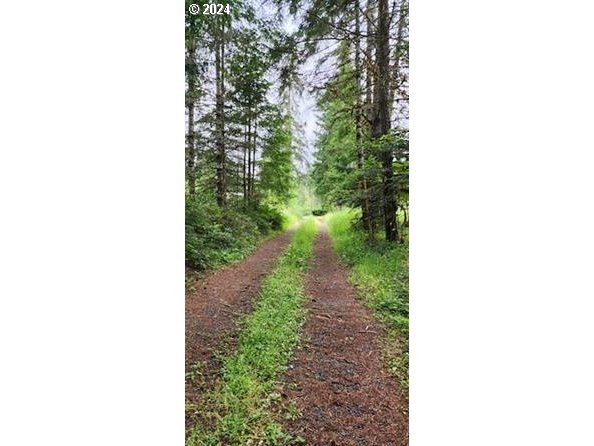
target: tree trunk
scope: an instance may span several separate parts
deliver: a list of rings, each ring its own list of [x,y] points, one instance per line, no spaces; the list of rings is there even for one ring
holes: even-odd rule
[[[409,223],[408,220],[408,213],[407,208],[406,206],[402,206],[403,216],[403,227],[407,228]]]
[[[361,196],[360,201],[363,225],[368,230],[368,237],[370,240],[374,238],[374,233],[370,219],[369,207],[369,201],[367,187],[367,176],[365,170],[365,153],[362,141],[362,101],[361,72],[362,68],[361,63],[360,22],[360,7],[359,0],[355,0],[355,71],[356,93],[355,118],[355,126],[356,130],[355,134],[357,154],[357,165],[359,172],[359,192]]]
[[[256,164],[257,142],[257,117],[254,117],[254,125],[253,140],[253,144],[252,169],[252,179],[251,200],[253,203],[255,196],[255,172]]]
[[[251,109],[250,107],[248,118],[248,129],[247,150],[248,154],[247,175],[247,188],[246,201],[249,202],[251,197],[252,183],[251,169],[252,159],[251,135]]]
[[[195,110],[195,91],[196,87],[195,70],[191,68],[188,78],[188,91],[186,97],[186,104],[188,115],[188,130],[187,137],[186,160],[186,178],[188,182],[188,191],[190,196],[194,198],[196,191],[196,170],[195,166],[196,154],[194,114]],[[195,65],[195,49],[192,44],[188,49],[188,61],[191,65]]]
[[[221,22],[220,33],[215,40],[215,59],[216,81],[216,152],[216,192],[217,204],[221,207],[226,204],[225,156],[224,111],[224,24],[220,18]]]
[[[373,71],[374,62],[373,58],[375,49],[374,34],[374,24],[373,24],[375,13],[375,0],[368,0],[366,10],[366,51],[367,55],[366,72],[365,108],[366,116],[368,121],[373,120],[373,97],[372,97],[374,85],[374,69]]]
[[[394,62],[392,71],[389,101],[390,112],[392,110],[394,103],[395,95],[398,88],[398,83],[400,76],[400,63],[403,34],[404,29],[408,12],[408,4],[407,0],[402,0],[399,6],[397,32],[394,53]]]
[[[188,183],[188,192],[191,197],[195,197],[196,187],[195,157],[196,159],[195,147],[194,113],[195,106],[193,98],[192,100],[191,98],[187,107],[188,111],[188,125],[187,144],[186,167],[186,176]]]
[[[247,201],[247,184],[246,179],[247,181],[246,174],[246,154],[249,142],[247,129],[247,125],[244,125],[244,134],[245,134],[243,150],[242,167],[242,177],[243,193],[243,197],[244,201]]]
[[[372,129],[373,140],[377,140],[389,133],[391,124],[390,119],[389,89],[390,79],[389,48],[389,9],[388,0],[378,0],[378,22],[376,40],[376,62],[377,72],[376,85],[374,89],[375,103],[375,114]],[[381,146],[379,157],[382,167],[382,192],[385,236],[387,241],[398,241],[398,236],[396,221],[396,214],[397,206],[393,167],[393,151],[391,146],[385,147]]]
[[[374,114],[373,91],[375,83],[374,78],[374,71],[375,35],[374,22],[376,14],[376,9],[375,0],[368,0],[366,8],[366,48],[367,58],[366,62],[365,95],[365,115],[368,122],[366,125],[368,138],[372,139],[372,129],[369,123],[373,118]],[[368,193],[367,197],[369,229],[370,233],[370,240],[375,240],[376,224],[376,211],[373,196],[371,192],[372,186],[371,182],[368,182],[367,187]]]

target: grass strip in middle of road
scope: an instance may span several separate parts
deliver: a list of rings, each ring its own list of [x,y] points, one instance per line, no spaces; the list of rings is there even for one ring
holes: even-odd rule
[[[279,260],[278,266],[265,280],[253,312],[244,320],[236,352],[224,361],[222,380],[209,397],[210,404],[203,409],[209,411],[209,417],[216,420],[214,429],[209,431],[197,426],[188,435],[186,445],[199,446],[263,444],[283,444],[290,440],[267,410],[278,397],[275,391],[276,380],[285,369],[293,351],[299,340],[299,330],[305,319],[304,275],[313,251],[313,244],[316,234],[316,225],[311,219],[304,222],[297,230],[289,247]]]

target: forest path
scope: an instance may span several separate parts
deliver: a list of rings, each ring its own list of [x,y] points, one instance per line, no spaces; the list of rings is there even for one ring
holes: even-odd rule
[[[216,352],[223,352],[227,355],[234,350],[239,327],[237,321],[251,310],[252,304],[260,289],[263,280],[274,267],[279,256],[288,245],[294,231],[288,231],[263,243],[252,255],[240,262],[223,268],[197,280],[193,287],[195,289],[186,293],[185,308],[185,318],[186,322],[185,333],[186,403],[199,408],[200,402],[212,385],[221,368],[221,363]],[[191,410],[186,415],[186,427],[196,424],[198,413]]]
[[[308,320],[303,329],[303,348],[298,351],[285,380],[281,393],[287,401],[295,401],[302,415],[298,420],[285,422],[286,431],[304,438],[308,446],[399,446],[408,444],[408,419],[404,414],[407,404],[393,377],[386,371],[381,358],[379,337],[383,331],[382,327],[356,298],[356,290],[349,284],[347,270],[340,262],[334,251],[325,223],[320,223],[319,234],[314,247],[314,258],[306,283],[306,292],[310,299]]]

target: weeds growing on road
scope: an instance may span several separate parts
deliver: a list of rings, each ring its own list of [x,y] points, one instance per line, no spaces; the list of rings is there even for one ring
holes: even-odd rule
[[[380,240],[372,246],[367,242],[364,234],[353,226],[353,221],[357,215],[354,211],[344,210],[327,215],[327,221],[335,250],[342,260],[351,267],[350,279],[359,289],[365,302],[372,308],[377,316],[390,329],[385,351],[391,372],[397,377],[403,390],[407,391],[408,385],[408,245],[393,245]]]
[[[186,444],[190,446],[241,445],[283,445],[293,440],[286,434],[267,411],[271,404],[279,400],[280,396],[275,390],[276,380],[285,369],[291,355],[299,340],[299,330],[305,319],[303,277],[311,256],[316,230],[313,220],[308,220],[298,228],[289,247],[279,260],[278,266],[265,280],[253,312],[244,320],[236,352],[225,360],[221,381],[209,397],[207,407],[203,408],[214,427],[210,430],[197,426],[188,432]],[[294,409],[289,415],[295,416]]]

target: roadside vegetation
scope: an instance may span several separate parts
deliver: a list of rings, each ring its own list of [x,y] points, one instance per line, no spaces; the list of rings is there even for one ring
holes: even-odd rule
[[[274,208],[263,205],[251,205],[247,206],[240,204],[222,209],[216,205],[213,200],[203,200],[187,197],[186,202],[185,229],[186,265],[194,270],[205,270],[214,268],[241,260],[258,246],[264,237],[277,232],[285,227],[286,218]]]
[[[269,410],[271,404],[280,401],[280,396],[275,390],[278,378],[284,370],[299,340],[299,330],[305,320],[303,279],[311,256],[316,229],[313,219],[307,219],[296,231],[291,243],[279,260],[278,266],[265,280],[252,313],[243,320],[237,350],[225,360],[221,379],[207,399],[206,407],[198,408],[208,420],[208,426],[196,426],[188,432],[186,446],[245,445],[251,444],[280,445],[294,440],[282,430]]]
[[[373,243],[369,243],[364,232],[357,228],[358,212],[351,210],[342,210],[327,215],[326,218],[335,250],[344,262],[351,267],[350,280],[357,286],[364,301],[388,329],[389,333],[385,343],[384,353],[391,372],[395,375],[404,391],[408,392],[408,324],[409,320],[408,299],[408,243],[395,244],[379,239]]]
[[[303,140],[303,124],[295,118],[296,91],[290,81],[293,70],[286,70],[286,57],[288,33],[274,11],[267,11],[250,1],[234,1],[230,13],[220,15],[186,14],[185,22],[186,132],[185,165],[186,213],[185,217],[186,263],[189,273],[216,268],[242,259],[259,245],[263,238],[294,223],[294,216],[281,214],[295,194],[298,171],[295,165],[302,163],[306,144]],[[185,2],[187,11],[191,2]],[[270,79],[281,79],[272,83]]]

